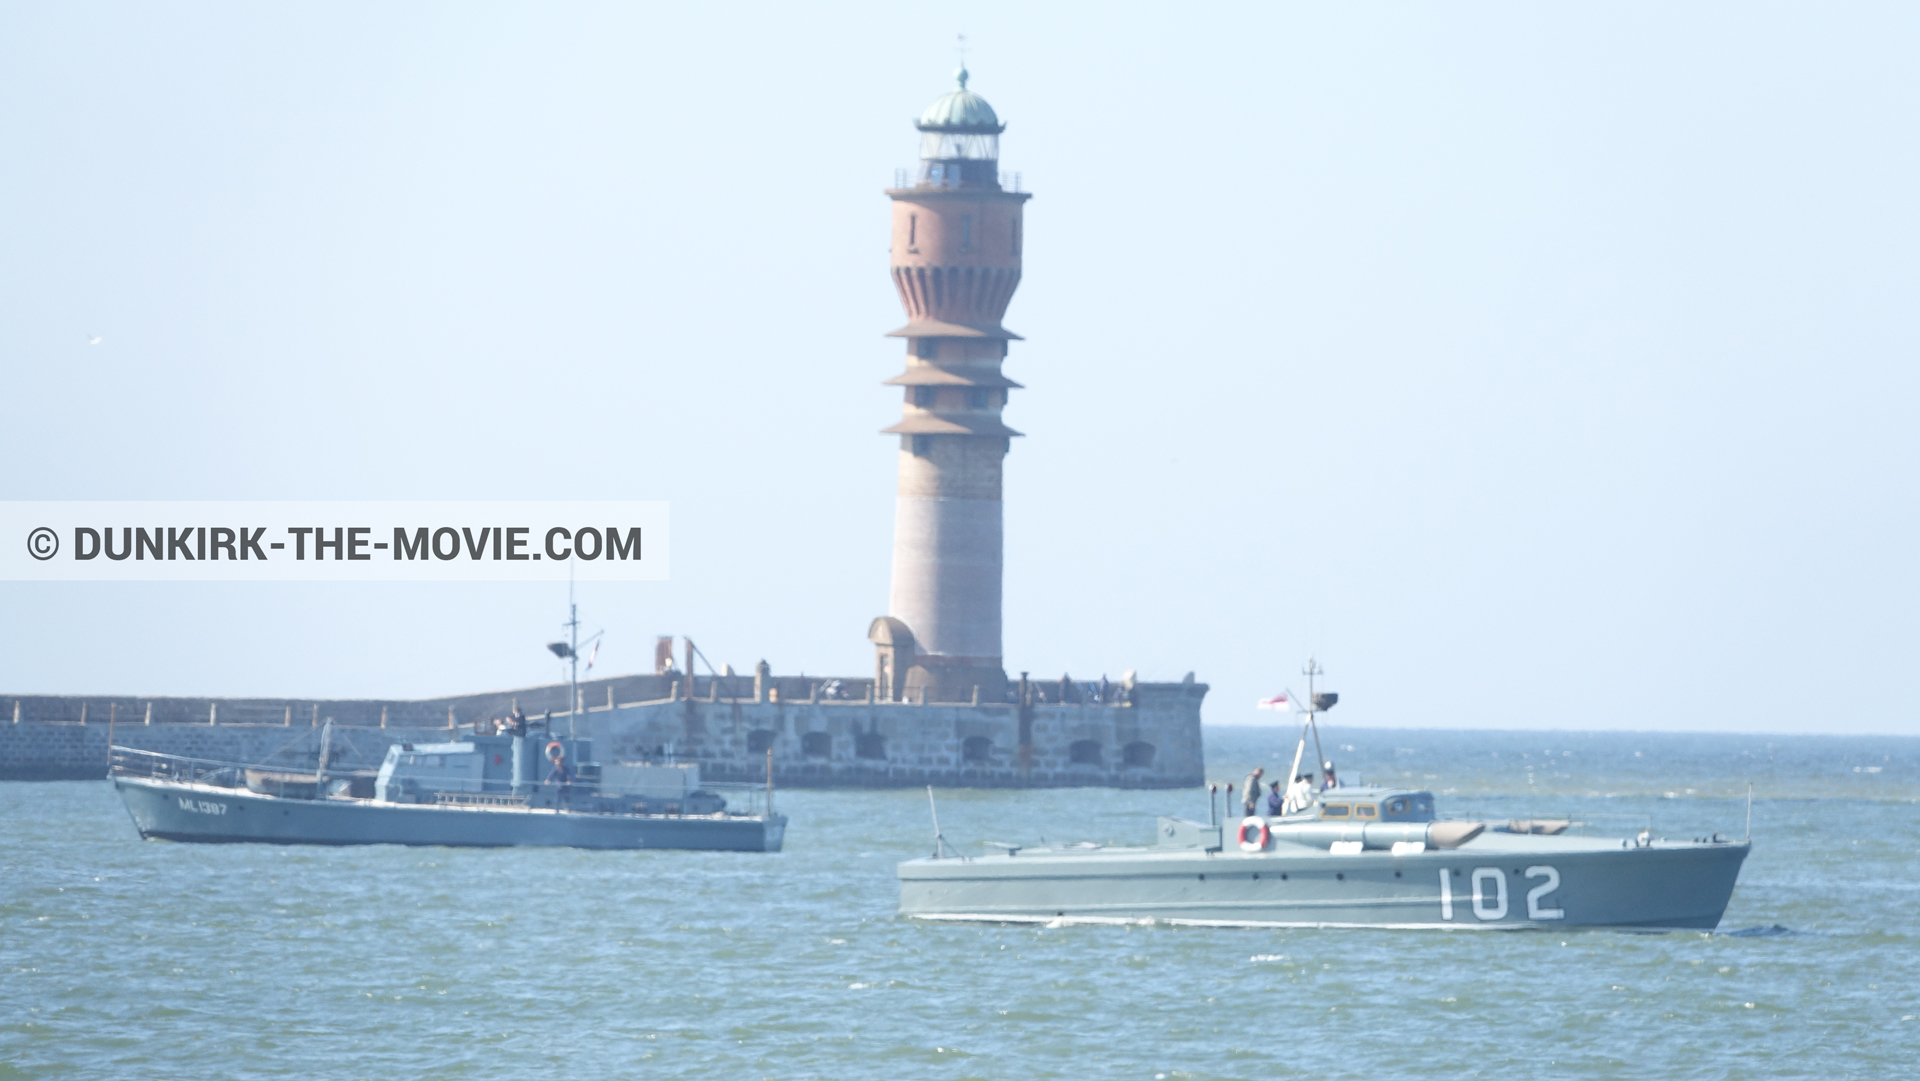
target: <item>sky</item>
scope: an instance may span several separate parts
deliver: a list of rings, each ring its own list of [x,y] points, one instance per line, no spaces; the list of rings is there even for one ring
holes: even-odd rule
[[[295,4],[113,4],[9,3],[0,18],[0,499],[636,499],[672,504],[672,581],[584,586],[581,620],[607,634],[596,675],[649,670],[655,634],[690,635],[715,662],[816,674],[870,674],[866,626],[887,601],[899,390],[901,312],[887,274],[888,185],[917,150],[912,118],[951,85],[961,33],[977,90],[1006,120],[1001,163],[1029,189],[1024,281],[1010,309],[1013,447],[1006,469],[1005,652],[1010,673],[1205,681],[1207,724],[1279,723],[1253,701],[1292,685],[1310,654],[1342,697],[1332,725],[1920,733],[1916,302],[1920,9],[1900,4]],[[0,693],[420,697],[551,682],[566,585],[518,584],[0,583]]]

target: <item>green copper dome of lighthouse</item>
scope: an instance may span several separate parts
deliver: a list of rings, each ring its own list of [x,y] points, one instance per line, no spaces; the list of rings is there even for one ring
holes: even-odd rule
[[[920,131],[962,134],[999,134],[1006,126],[999,122],[996,113],[984,98],[966,88],[969,74],[964,66],[955,73],[959,88],[942,96],[925,109],[915,125]]]

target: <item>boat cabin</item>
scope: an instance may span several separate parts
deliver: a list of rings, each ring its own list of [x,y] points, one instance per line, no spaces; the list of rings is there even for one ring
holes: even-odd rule
[[[432,744],[397,743],[390,747],[374,782],[372,795],[381,802],[473,805],[524,804],[540,807],[564,806],[574,811],[682,815],[724,812],[726,799],[702,788],[698,767],[691,764],[597,763],[590,739],[536,732],[525,736],[471,736],[459,742]],[[546,750],[556,742],[574,777],[569,784],[547,783],[553,767]]]
[[[1431,792],[1368,786],[1364,787],[1339,787],[1319,793],[1315,807],[1316,817],[1325,820],[1348,822],[1430,822],[1435,820],[1434,800]]]
[[[559,742],[578,783],[588,787],[598,782],[598,766],[592,760],[592,741],[539,733],[523,737],[495,736],[471,736],[460,742],[433,744],[396,743],[390,747],[375,781],[375,797],[388,802],[432,802],[438,794],[525,794],[543,784],[551,768],[543,749],[551,741]]]

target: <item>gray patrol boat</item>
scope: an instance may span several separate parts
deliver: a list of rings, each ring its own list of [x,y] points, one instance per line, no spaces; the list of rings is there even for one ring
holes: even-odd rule
[[[1678,840],[1654,837],[1647,828],[1623,837],[1582,816],[1494,822],[1438,819],[1432,792],[1391,786],[1334,786],[1325,767],[1304,782],[1298,766],[1315,713],[1332,705],[1336,695],[1312,695],[1283,813],[1207,823],[1161,816],[1154,843],[1133,848],[1080,843],[1032,848],[1001,843],[1002,854],[975,858],[950,855],[935,823],[935,854],[898,865],[901,914],[922,919],[1003,922],[1135,922],[1263,927],[1362,927],[1476,929],[1586,928],[1711,930],[1722,919],[1751,843],[1709,836]]]
[[[110,777],[143,838],[193,842],[252,842],[337,845],[372,844],[780,851],[787,818],[772,811],[772,786],[701,784],[697,765],[593,762],[591,741],[536,732],[504,735],[472,735],[452,743],[391,745],[377,772],[342,775],[328,770],[329,725],[313,772],[205,761],[115,746]],[[738,789],[750,806],[732,811],[717,789]]]

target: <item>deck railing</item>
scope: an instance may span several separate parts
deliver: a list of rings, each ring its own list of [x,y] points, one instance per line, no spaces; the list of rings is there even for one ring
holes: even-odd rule
[[[135,777],[212,785],[233,788],[245,786],[244,775],[249,766],[245,764],[168,754],[115,745],[109,749],[109,776]]]
[[[189,757],[114,745],[110,749],[109,776],[161,780],[179,783],[193,783],[226,788],[247,788],[247,770],[286,771],[286,767],[267,764],[247,764]],[[741,782],[707,782],[701,785],[702,790],[723,796],[728,802],[727,813],[764,816],[772,801],[772,792],[767,785]],[[441,793],[435,798],[439,803],[466,805],[525,805],[526,797],[501,794]],[[343,768],[340,772],[343,778],[348,771]]]

